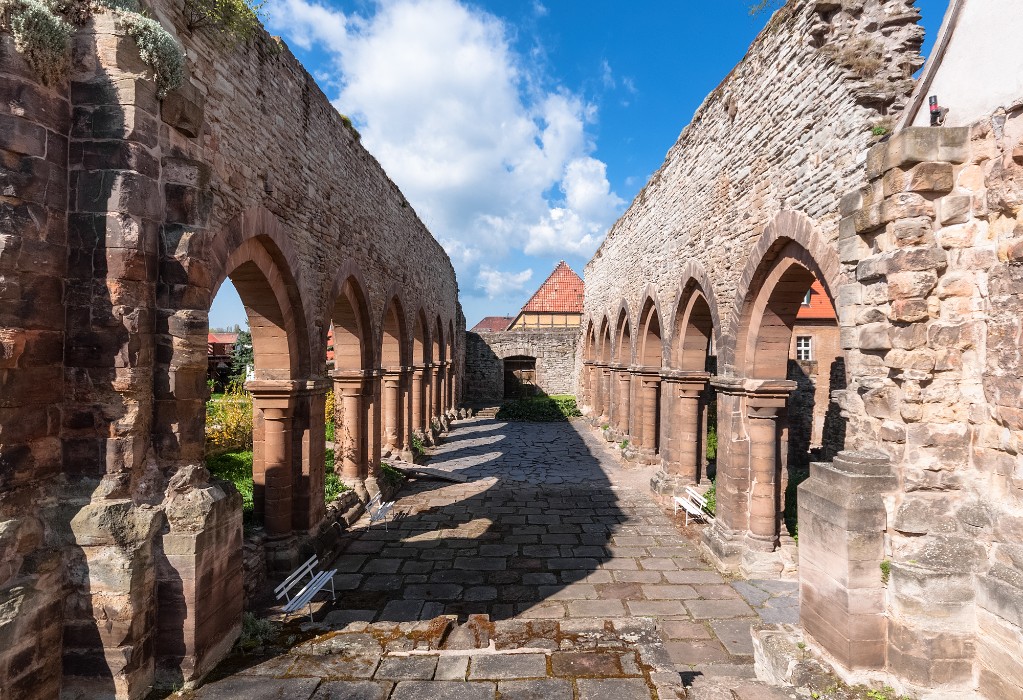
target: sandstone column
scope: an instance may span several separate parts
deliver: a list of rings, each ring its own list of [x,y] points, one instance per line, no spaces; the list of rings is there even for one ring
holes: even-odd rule
[[[633,426],[644,460],[652,462],[658,451],[658,436],[660,425],[660,389],[661,381],[659,368],[643,367],[636,371],[638,409],[637,413],[641,424]]]
[[[328,379],[315,379],[297,383],[292,420],[292,451],[297,457],[293,461],[295,469],[292,487],[293,493],[292,506],[293,528],[295,532],[307,532],[318,526],[325,513],[324,495],[325,431],[325,397],[332,384]]]
[[[431,381],[432,395],[432,409],[431,426],[434,418],[439,421],[442,414],[442,391],[444,368],[442,362],[434,362],[432,368],[432,377]]]
[[[630,433],[632,404],[631,397],[631,375],[628,369],[622,365],[617,371],[618,384],[617,389],[618,396],[614,411],[614,416],[618,437],[622,439],[627,439]]]
[[[401,448],[399,435],[401,406],[400,395],[401,379],[402,375],[401,370],[390,370],[385,373],[383,380],[384,446],[389,452]]]
[[[253,408],[263,426],[261,456],[253,465],[254,515],[257,521],[263,521],[268,538],[278,540],[290,537],[292,530],[292,475],[291,450],[291,420],[295,387],[293,382],[285,380],[254,380],[246,383],[246,389],[253,395]]]
[[[377,369],[365,371],[364,396],[364,408],[366,416],[365,441],[366,450],[363,465],[362,477],[371,498],[379,490],[377,485],[379,474],[382,450],[381,446],[383,434],[382,423],[382,382],[383,370]]]
[[[414,366],[411,372],[411,427],[413,432],[423,433],[424,425],[424,420],[423,416],[424,408],[424,368],[421,366]]]
[[[697,373],[680,378],[677,385],[678,455],[677,473],[689,483],[699,483],[706,452],[706,437],[702,399],[709,375],[704,373]]]
[[[364,429],[363,404],[364,380],[362,370],[348,371],[340,370],[333,373],[336,400],[340,410],[336,420],[335,436],[335,462],[341,464],[340,477],[343,482],[354,489],[363,498],[366,492],[362,477],[364,471],[365,457],[362,451],[362,434]]]
[[[600,420],[602,424],[609,423],[611,419],[611,392],[613,387],[612,380],[613,371],[609,365],[600,365],[600,379],[601,383],[600,392]]]

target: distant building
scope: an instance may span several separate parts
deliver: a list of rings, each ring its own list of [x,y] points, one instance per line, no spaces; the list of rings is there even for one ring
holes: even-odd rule
[[[584,281],[562,260],[515,317],[487,316],[466,333],[466,349],[465,396],[468,401],[492,401],[540,392],[548,394],[572,394],[575,390],[574,365],[583,305]]]
[[[238,333],[232,332],[208,332],[208,366],[207,379],[212,380],[217,388],[221,388],[228,381],[235,344],[237,343]]]

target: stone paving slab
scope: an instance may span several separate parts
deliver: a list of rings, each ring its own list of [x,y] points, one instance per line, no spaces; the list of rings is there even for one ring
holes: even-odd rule
[[[626,469],[583,423],[511,424],[481,418],[457,423],[440,446],[430,449],[430,469],[464,476],[464,484],[419,479],[407,483],[387,528],[364,518],[350,531],[348,549],[335,561],[338,602],[324,607],[317,624],[302,626],[318,635],[268,659],[254,659],[234,675],[203,688],[196,697],[408,699],[542,698],[611,699],[686,697],[683,685],[695,685],[710,700],[718,688],[743,683],[743,693],[755,689],[748,629],[753,622],[798,620],[798,592],[793,581],[728,580],[702,561],[695,537],[651,498],[645,472]]]

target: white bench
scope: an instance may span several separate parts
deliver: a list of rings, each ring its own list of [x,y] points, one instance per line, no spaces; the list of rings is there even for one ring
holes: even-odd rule
[[[708,511],[708,504],[705,498],[701,494],[688,485],[685,489],[685,496],[679,496],[677,495],[673,497],[674,512],[676,516],[680,507],[685,513],[685,525],[687,526],[690,519],[707,522],[713,522],[714,518]]]
[[[291,574],[278,586],[274,590],[277,601],[284,597],[286,601],[283,609],[287,618],[302,607],[308,605],[310,621],[313,621],[311,603],[314,596],[326,587],[328,581],[331,588],[332,600],[336,600],[336,592],[334,588],[334,577],[338,571],[334,570],[315,572],[318,565],[318,557],[314,554]],[[310,579],[296,594],[292,595],[292,591],[307,575]]]
[[[382,520],[384,523],[386,532],[388,527],[387,522],[387,516],[395,505],[395,501],[386,502],[382,502],[381,494],[379,491],[367,504],[366,508],[369,515],[371,525],[372,524]]]

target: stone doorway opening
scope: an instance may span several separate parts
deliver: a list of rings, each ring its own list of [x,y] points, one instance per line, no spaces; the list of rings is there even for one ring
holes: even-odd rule
[[[536,384],[536,357],[521,355],[504,358],[504,399],[510,399],[521,398],[535,395],[538,390]]]

